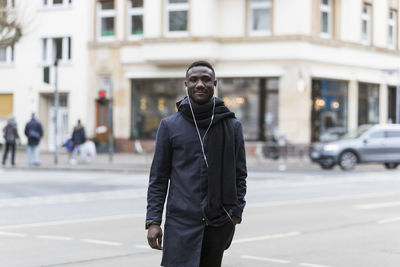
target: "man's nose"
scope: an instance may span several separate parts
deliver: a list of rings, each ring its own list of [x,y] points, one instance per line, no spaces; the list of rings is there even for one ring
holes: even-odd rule
[[[196,87],[195,85],[196,89],[198,88],[199,89],[204,89],[205,87],[204,83],[200,80],[196,83]]]

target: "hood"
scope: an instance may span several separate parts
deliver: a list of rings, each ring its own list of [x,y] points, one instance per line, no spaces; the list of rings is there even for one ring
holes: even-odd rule
[[[7,123],[9,125],[13,127],[16,127],[16,123],[14,119],[12,118],[13,119],[9,119]]]
[[[188,100],[188,96],[185,96],[183,99],[179,100],[176,104],[177,109],[180,110],[181,106],[185,104],[189,104]]]

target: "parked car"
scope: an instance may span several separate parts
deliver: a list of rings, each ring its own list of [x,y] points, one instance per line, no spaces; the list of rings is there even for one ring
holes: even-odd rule
[[[400,163],[400,124],[380,124],[376,125],[363,125],[358,128],[357,131],[348,133],[341,137],[339,140],[325,143],[312,143],[309,155],[312,161],[317,163],[324,169],[331,169],[337,164],[344,170],[353,170],[358,163],[383,163],[387,169],[395,169]]]

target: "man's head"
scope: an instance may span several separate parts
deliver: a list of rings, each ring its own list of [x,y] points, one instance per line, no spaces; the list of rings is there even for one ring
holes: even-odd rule
[[[186,73],[185,85],[187,89],[189,97],[197,104],[203,104],[210,100],[214,93],[214,88],[217,84],[217,80],[215,78],[215,72],[211,64],[205,61],[196,61],[189,66]]]

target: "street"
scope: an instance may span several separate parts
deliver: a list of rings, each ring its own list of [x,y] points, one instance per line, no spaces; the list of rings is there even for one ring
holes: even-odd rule
[[[372,168],[358,168],[352,172],[344,172],[337,169],[326,171],[315,168],[294,171],[256,170],[249,172],[247,202],[242,224],[237,226],[234,240],[230,249],[225,253],[223,267],[253,266],[358,267],[400,267],[400,170],[389,171],[380,166]],[[150,267],[159,266],[161,253],[148,248],[144,226],[148,176],[145,172],[132,174],[126,173],[86,171],[68,171],[0,169],[0,248],[1,266],[10,267],[63,266],[82,266],[86,267],[127,266]]]

